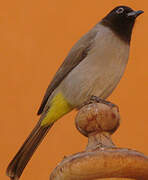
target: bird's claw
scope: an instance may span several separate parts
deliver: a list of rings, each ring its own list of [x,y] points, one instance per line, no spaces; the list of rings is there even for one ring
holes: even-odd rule
[[[109,101],[107,101],[96,96],[92,95],[89,100],[85,101],[82,105],[77,108],[80,109],[83,107],[83,106],[94,103],[95,102],[105,104],[111,107],[111,108],[116,107],[118,109],[119,109],[117,105],[114,104]]]

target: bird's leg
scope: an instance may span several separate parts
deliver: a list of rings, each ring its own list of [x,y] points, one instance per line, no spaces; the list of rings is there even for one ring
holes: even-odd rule
[[[92,95],[89,100],[85,101],[82,105],[77,108],[80,109],[83,107],[83,106],[94,103],[95,102],[105,104],[113,108],[113,107],[117,107],[119,109],[117,105],[114,104],[109,101],[107,101],[104,99],[102,99],[96,96]]]
[[[90,101],[97,102],[98,103],[102,103],[107,105],[111,107],[117,107],[117,105],[116,105],[111,102],[104,99],[98,98],[100,97],[94,96],[92,95],[90,99]]]

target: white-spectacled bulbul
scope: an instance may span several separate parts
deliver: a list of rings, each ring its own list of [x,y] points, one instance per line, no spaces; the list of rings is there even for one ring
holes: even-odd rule
[[[124,6],[119,6],[114,9],[108,14],[87,33],[73,46],[68,55],[65,59],[63,63],[60,67],[47,89],[38,112],[40,118],[37,124],[18,152],[10,163],[7,169],[7,174],[11,179],[16,180],[20,177],[24,169],[34,152],[45,136],[54,123],[56,121],[64,115],[74,109],[79,107],[93,95],[103,99],[106,99],[112,92],[115,88],[119,82],[123,74],[128,61],[131,37],[134,24],[136,19],[144,11],[135,11],[128,7]]]

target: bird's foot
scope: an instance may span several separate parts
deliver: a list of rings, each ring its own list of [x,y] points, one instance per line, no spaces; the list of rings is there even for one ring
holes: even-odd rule
[[[99,103],[105,104],[111,107],[111,108],[116,107],[118,109],[119,109],[118,106],[114,104],[109,101],[107,101],[96,96],[94,96],[92,95],[90,99],[85,102],[80,106],[79,107],[78,109],[81,109],[83,106],[94,103],[94,102]]]
[[[93,102],[95,102],[105,104],[111,107],[116,107],[118,106],[109,101],[107,101],[96,96],[91,96],[90,100]]]

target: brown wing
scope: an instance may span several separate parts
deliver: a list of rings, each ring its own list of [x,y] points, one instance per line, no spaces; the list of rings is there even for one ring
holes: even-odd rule
[[[94,41],[95,37],[97,33],[97,28],[94,27],[94,28],[82,37],[72,48],[68,55],[65,59],[63,63],[60,67],[56,74],[55,75],[52,81],[48,87],[45,94],[40,107],[37,114],[39,115],[42,113],[45,106],[49,97],[51,94],[58,86],[61,82],[73,68],[79,64],[87,55]]]

